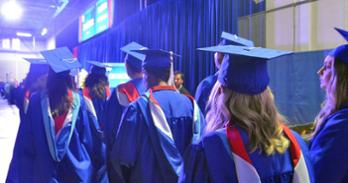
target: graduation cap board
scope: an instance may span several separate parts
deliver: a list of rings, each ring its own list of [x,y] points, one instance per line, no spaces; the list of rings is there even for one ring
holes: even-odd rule
[[[46,59],[40,58],[22,58],[24,59],[30,63],[31,64],[42,64],[47,65],[48,64]]]
[[[148,49],[146,50],[133,50],[136,52],[141,53],[145,55],[145,58],[142,65],[144,69],[164,69],[169,68],[171,67],[171,63],[174,57],[178,57],[180,58],[181,56],[170,51],[168,51],[160,49]]]
[[[73,57],[73,55],[70,50],[66,47],[63,47],[55,49],[51,50],[43,51],[41,53],[43,56],[45,58],[52,69],[53,71],[57,73],[74,69],[80,68],[81,65],[76,58]]]
[[[348,40],[348,31],[341,29],[336,27],[335,29],[347,42]]]
[[[107,68],[110,68],[103,63],[104,62],[92,61],[88,61],[86,62],[92,65],[91,71],[90,73],[92,74],[96,74],[105,75],[107,70]]]
[[[142,61],[144,61],[145,57],[145,55],[137,52],[131,51],[134,50],[140,50],[149,49],[140,44],[135,42],[132,42],[128,44],[121,48],[121,52],[122,51],[127,54],[125,58],[125,62],[132,67],[135,71],[140,72],[141,72],[142,68]]]
[[[23,58],[30,63],[29,72],[30,74],[36,76],[34,77],[39,77],[43,75],[48,73],[48,64],[46,60],[41,58]]]
[[[86,62],[94,66],[98,67],[105,68],[109,67],[106,63],[95,61],[88,61]]]
[[[221,37],[223,39],[220,43],[219,45],[232,45],[243,46],[254,47],[254,42],[250,40],[240,37],[235,34],[233,34],[226,32],[222,32]]]
[[[218,78],[218,81],[224,86],[236,92],[251,95],[256,95],[262,93],[267,87],[269,83],[269,78],[267,68],[267,61],[271,59],[293,53],[289,51],[283,51],[264,48],[256,47],[249,47],[241,46],[227,45],[225,46],[217,46],[202,48],[198,48],[198,50],[212,52],[218,52],[226,54],[229,54],[229,59],[225,60],[222,62]]]
[[[121,51],[125,52],[125,53],[130,55],[141,61],[143,61],[145,59],[145,55],[140,53],[134,52],[134,50],[138,50],[149,49],[144,46],[140,44],[135,42],[132,42],[128,44],[121,48]]]
[[[120,67],[120,64],[123,65],[125,64],[121,63],[123,64],[119,63],[104,62],[92,61],[88,61],[86,62],[94,66],[92,67],[91,71],[92,73],[103,74],[105,74],[107,70],[108,71],[112,70],[112,68],[119,67]]]
[[[331,51],[329,54],[330,55],[338,59],[346,64],[348,64],[348,46],[346,43],[345,45],[341,45]],[[335,28],[335,29],[344,39],[348,41],[348,31],[342,30],[344,29]]]

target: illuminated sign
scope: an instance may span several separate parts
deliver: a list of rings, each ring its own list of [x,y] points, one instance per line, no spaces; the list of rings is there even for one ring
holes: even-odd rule
[[[106,30],[112,26],[113,20],[113,0],[97,0],[95,4],[84,12],[79,18],[79,42],[86,40]]]

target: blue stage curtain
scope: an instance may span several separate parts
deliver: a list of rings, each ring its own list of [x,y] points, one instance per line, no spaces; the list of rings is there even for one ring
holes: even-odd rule
[[[129,17],[108,31],[79,45],[78,49],[79,59],[85,67],[85,60],[91,60],[115,62],[122,62],[123,56],[119,48],[132,41],[136,41],[150,48],[159,48],[174,51],[182,56],[180,60],[175,61],[175,69],[183,72],[186,78],[185,85],[191,93],[194,93],[197,85],[203,78],[215,72],[215,67],[213,61],[213,54],[210,54],[196,51],[196,48],[201,47],[214,45],[220,43],[220,35],[222,31],[237,33],[237,24],[240,2],[232,0],[163,0],[153,4],[144,10]]]

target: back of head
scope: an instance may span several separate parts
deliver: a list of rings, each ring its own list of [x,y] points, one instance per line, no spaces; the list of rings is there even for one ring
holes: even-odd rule
[[[240,127],[246,131],[249,137],[249,148],[253,151],[259,148],[268,155],[275,152],[283,154],[289,145],[289,140],[285,138],[282,132],[282,128],[283,118],[276,108],[271,90],[268,88],[269,82],[269,78],[267,68],[267,63],[270,59],[291,53],[286,51],[275,50],[264,48],[245,47],[228,45],[229,46],[220,46],[204,48],[199,50],[220,52],[229,54],[229,58],[223,61],[219,72],[218,79],[210,95],[208,102],[210,109],[207,114],[207,124],[206,133],[225,127],[227,124]]]
[[[47,90],[49,101],[50,106],[53,118],[54,117],[63,114],[63,113],[68,111],[71,106],[72,101],[72,97],[68,95],[70,91],[75,89],[75,87],[74,81],[71,75],[70,77],[70,71],[66,71],[57,73],[50,69],[49,72],[47,82]]]
[[[148,68],[143,70],[145,71],[144,73],[145,77],[144,78],[147,84],[147,87],[150,88],[157,85],[161,82],[163,82],[168,83],[171,73],[170,69],[168,68],[166,68],[159,70]]]
[[[180,56],[170,51],[161,50],[155,49],[151,49],[153,50],[147,49],[149,50],[137,50],[136,52],[142,53],[146,56],[143,62],[142,67],[145,72],[144,73],[146,83],[148,88],[153,86],[159,84],[159,82],[164,82],[169,85],[174,85],[174,78],[173,61],[174,57],[180,57]]]
[[[142,50],[147,49],[146,47],[138,43],[133,41],[122,47],[121,50],[126,54],[124,59],[126,66],[127,72],[129,76],[130,77],[134,79],[134,78],[138,78],[142,72],[142,61],[145,59],[145,55],[135,52],[135,50]]]
[[[271,90],[267,88],[262,92],[256,95],[250,95],[236,92],[223,86],[217,81],[209,98],[208,104],[210,108],[207,114],[207,125],[205,133],[209,133],[224,127],[228,124],[237,126],[245,130],[249,136],[249,148],[253,151],[259,148],[267,154],[271,154],[275,152],[284,153],[289,146],[289,142],[283,135],[281,125],[284,119],[278,111],[274,102]]]
[[[72,91],[76,88],[74,80],[70,73],[81,66],[77,59],[73,57],[73,55],[70,50],[66,47],[61,47],[63,48],[58,48],[51,50],[42,51],[41,53],[46,60],[50,67],[47,80],[47,90],[51,112],[53,117],[66,113],[70,108],[72,104]]]
[[[91,97],[100,99],[105,100],[107,97],[106,89],[109,85],[108,79],[106,75],[100,74],[90,73],[87,77],[85,81],[85,87],[87,87],[89,89]]]
[[[91,73],[98,75],[106,75],[106,68],[104,67],[93,66],[91,70]]]
[[[27,90],[33,90],[40,89],[40,87],[45,87],[43,86],[39,86],[38,87],[37,82],[47,77],[48,69],[49,68],[47,64],[31,64],[30,67],[29,72],[28,72],[23,84],[24,84],[24,88]]]
[[[335,74],[333,74],[337,77],[336,80],[336,89],[335,94],[337,103],[336,106],[337,108],[342,106],[343,104],[347,104],[348,102],[348,64],[342,61],[338,58],[336,58],[334,62]]]
[[[129,75],[132,75],[134,73],[141,73],[142,71],[142,62],[138,60],[138,59],[133,56],[129,54],[127,54],[124,59],[127,66],[127,72],[133,73]]]

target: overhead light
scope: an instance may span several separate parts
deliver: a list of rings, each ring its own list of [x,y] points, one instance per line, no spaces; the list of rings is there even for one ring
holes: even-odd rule
[[[16,32],[16,35],[19,37],[32,37],[32,34],[31,33],[21,32]]]
[[[47,34],[48,30],[46,27],[44,28],[43,28],[41,32],[41,36],[43,36]]]
[[[22,13],[22,8],[17,4],[15,0],[9,0],[3,4],[1,8],[1,12],[4,17],[9,20],[17,20],[21,17]]]

